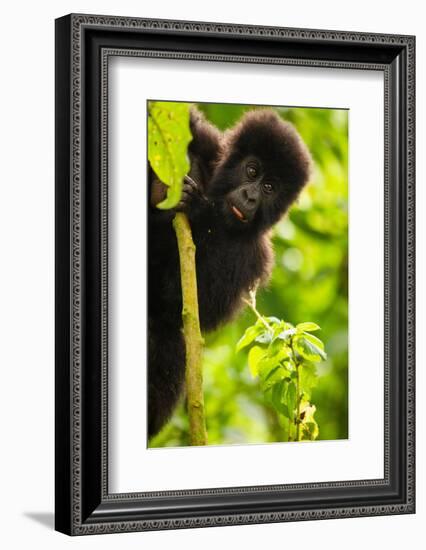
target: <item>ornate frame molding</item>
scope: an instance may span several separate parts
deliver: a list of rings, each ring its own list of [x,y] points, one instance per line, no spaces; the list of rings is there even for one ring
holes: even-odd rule
[[[84,15],[71,15],[57,20],[57,170],[56,174],[57,216],[57,252],[57,356],[56,360],[57,470],[57,529],[74,535],[208,526],[409,513],[414,512],[414,260],[415,78],[415,37],[314,30]],[[202,490],[120,494],[108,494],[107,451],[108,355],[107,351],[108,287],[108,215],[107,127],[108,121],[108,58],[116,55],[246,63],[264,63],[383,71],[385,79],[385,280],[385,475],[383,480],[371,480]],[[169,498],[171,507],[174,499],[233,495],[242,501],[250,494],[303,493],[322,490],[338,495],[339,491],[375,489],[387,490],[379,504],[366,502],[362,505],[344,505],[336,498],[336,504],[315,506],[307,500],[303,509],[286,505],[273,511],[259,504],[258,509],[245,513],[236,512],[207,514],[194,512],[172,519],[171,514],[152,518],[141,503],[146,499]],[[299,44],[302,56],[255,55],[250,51],[243,53],[178,50],[120,46],[120,40],[97,42],[97,32],[106,30],[135,39],[138,35],[147,40],[158,35],[177,40],[181,37],[232,37],[243,48],[257,40],[272,47],[277,44]],[[99,387],[88,387],[84,369],[88,363],[86,349],[91,345],[85,329],[87,310],[88,271],[91,267],[87,232],[93,231],[92,218],[98,222],[100,245],[98,260],[98,327]],[[99,134],[99,213],[89,218],[87,212],[87,149],[90,145],[87,134],[89,124]],[[90,411],[85,404],[92,390],[101,394],[95,414],[99,448],[92,460],[84,429]],[[89,99],[92,93],[90,77],[87,72],[97,64],[100,98]],[[360,45],[373,49],[377,57],[355,60]],[[401,341],[394,345],[400,364],[391,361],[391,331],[396,331]],[[400,468],[395,472],[395,439],[404,443],[405,451],[399,458]],[[313,44],[324,46],[324,58],[303,55]],[[89,122],[91,108],[99,100],[100,118],[95,122]],[[400,426],[395,418],[396,399],[405,416]],[[395,290],[402,309],[395,311]],[[96,477],[96,482],[88,481],[89,472]],[[87,455],[96,466],[85,464]],[[64,391],[69,391],[69,400],[63,400]],[[141,509],[132,515],[126,509]],[[399,379],[402,385],[399,389],[394,386]],[[393,325],[396,312],[400,320]],[[396,121],[395,112],[404,120]],[[60,308],[68,301],[68,309]]]

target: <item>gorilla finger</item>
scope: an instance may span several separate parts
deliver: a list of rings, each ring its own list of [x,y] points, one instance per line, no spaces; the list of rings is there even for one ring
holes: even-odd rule
[[[182,191],[186,193],[194,198],[195,196],[199,200],[203,201],[207,201],[207,199],[199,185],[196,181],[191,178],[191,177],[187,175],[184,177]]]
[[[181,201],[176,205],[175,210],[178,212],[187,212],[189,208],[189,201],[188,201],[181,199]]]
[[[189,175],[185,175],[183,179],[185,185],[189,186],[195,190],[199,191],[199,186]]]

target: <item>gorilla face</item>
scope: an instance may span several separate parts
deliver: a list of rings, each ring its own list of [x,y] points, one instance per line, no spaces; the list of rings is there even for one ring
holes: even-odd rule
[[[291,185],[280,179],[278,175],[259,158],[251,155],[221,168],[216,174],[215,183],[215,201],[219,206],[224,222],[229,229],[245,232],[259,231],[268,229],[277,222],[286,211],[295,198],[295,192]],[[221,192],[217,192],[220,188]]]
[[[234,169],[231,179],[234,184],[231,189],[224,197],[224,205],[226,217],[234,222],[236,226],[247,226],[253,223],[259,216],[262,211],[266,207],[271,208],[273,204],[273,199],[276,193],[276,182],[274,186],[273,178],[269,178],[260,160],[254,156],[249,156],[237,164]]]
[[[270,111],[260,110],[246,114],[240,124],[225,134],[222,146],[222,156],[217,165],[211,181],[209,193],[222,212],[226,226],[239,231],[258,230],[267,230],[278,221],[297,197],[308,178],[310,169],[310,155],[297,133],[291,125],[282,121],[276,114]]]

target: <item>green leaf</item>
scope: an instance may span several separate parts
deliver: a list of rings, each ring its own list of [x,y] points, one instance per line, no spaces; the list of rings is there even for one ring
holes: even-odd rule
[[[272,316],[268,317],[266,317],[266,321],[267,320],[269,324],[280,324],[282,321],[276,317]]]
[[[300,420],[302,440],[314,440],[318,437],[319,433],[319,428],[317,423],[314,417],[316,411],[316,407],[307,402],[304,402],[301,407]]]
[[[307,398],[311,398],[311,390],[317,385],[318,379],[316,368],[314,364],[305,362],[299,366],[299,381],[300,391],[302,391]]]
[[[285,341],[288,340],[289,340],[290,337],[296,334],[297,330],[293,327],[285,330],[280,333],[277,337],[278,338]]]
[[[259,374],[261,378],[261,383],[262,391],[266,392],[267,390],[275,384],[289,377],[290,372],[281,365],[277,365],[271,369],[262,369],[262,360],[259,367]]]
[[[175,207],[180,199],[183,179],[189,170],[189,161],[187,155],[187,148],[192,138],[189,123],[189,104],[185,103],[165,102],[149,102],[148,107],[148,158],[152,168],[158,177],[168,187],[167,198],[156,206],[161,209],[169,209]]]
[[[322,348],[308,338],[309,335],[305,335],[295,338],[295,347],[298,354],[309,361],[317,362],[322,359],[326,359],[326,355]]]
[[[237,352],[251,344],[261,333],[265,332],[265,327],[262,325],[256,325],[247,328],[244,334],[238,342],[236,348]]]
[[[280,381],[272,387],[271,401],[272,401],[273,406],[277,409],[279,409],[281,404],[281,400],[282,392],[284,385],[283,381]]]
[[[273,380],[272,385],[286,377],[284,376],[280,377],[277,379],[276,380],[274,375],[281,370],[281,365],[278,365],[268,371],[267,372],[264,378],[265,382],[267,382],[269,380]]]
[[[259,363],[265,354],[265,350],[259,346],[253,346],[250,350],[248,356],[248,363],[251,374],[254,379],[258,375],[258,371]]]
[[[272,338],[272,334],[269,332],[265,331],[255,338],[255,341],[263,344],[267,344],[271,342]]]
[[[272,386],[271,398],[271,402],[276,411],[281,414],[290,419],[289,411],[287,405],[283,402],[287,388],[287,381],[283,380]]]
[[[315,323],[311,322],[305,322],[297,325],[296,324],[296,328],[299,333],[304,332],[311,332],[315,331],[320,330],[320,326]]]
[[[289,357],[290,353],[290,348],[282,340],[277,338],[278,339],[274,339],[273,338],[268,347],[268,356],[271,357],[281,352],[283,354],[281,358],[288,357]]]
[[[292,376],[294,372],[295,375],[297,375],[296,369],[293,361],[289,358],[289,359],[282,362],[283,367],[291,373]]]
[[[296,386],[294,382],[289,382],[286,396],[287,406],[292,416],[290,417],[293,418],[294,416],[294,411],[296,407],[297,399],[297,393]]]
[[[313,335],[308,333],[304,333],[304,337],[308,340],[313,344],[320,348],[322,350],[324,350],[324,345],[322,341],[320,339]]]
[[[318,425],[316,421],[312,421],[314,422],[307,422],[302,425],[303,434],[302,439],[313,440],[314,440],[318,437],[319,433],[319,429]]]
[[[267,352],[262,360],[261,364],[259,367],[262,371],[269,370],[277,365],[281,363],[281,361],[285,359],[289,356],[289,351],[287,347],[281,346],[275,350],[275,353],[273,353],[273,344],[267,350]]]

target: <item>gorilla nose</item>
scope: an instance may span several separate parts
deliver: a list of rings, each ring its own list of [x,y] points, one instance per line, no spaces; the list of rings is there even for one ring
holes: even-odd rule
[[[257,190],[253,188],[247,187],[243,189],[243,196],[245,200],[249,203],[253,203],[252,204],[257,202],[258,194]]]

